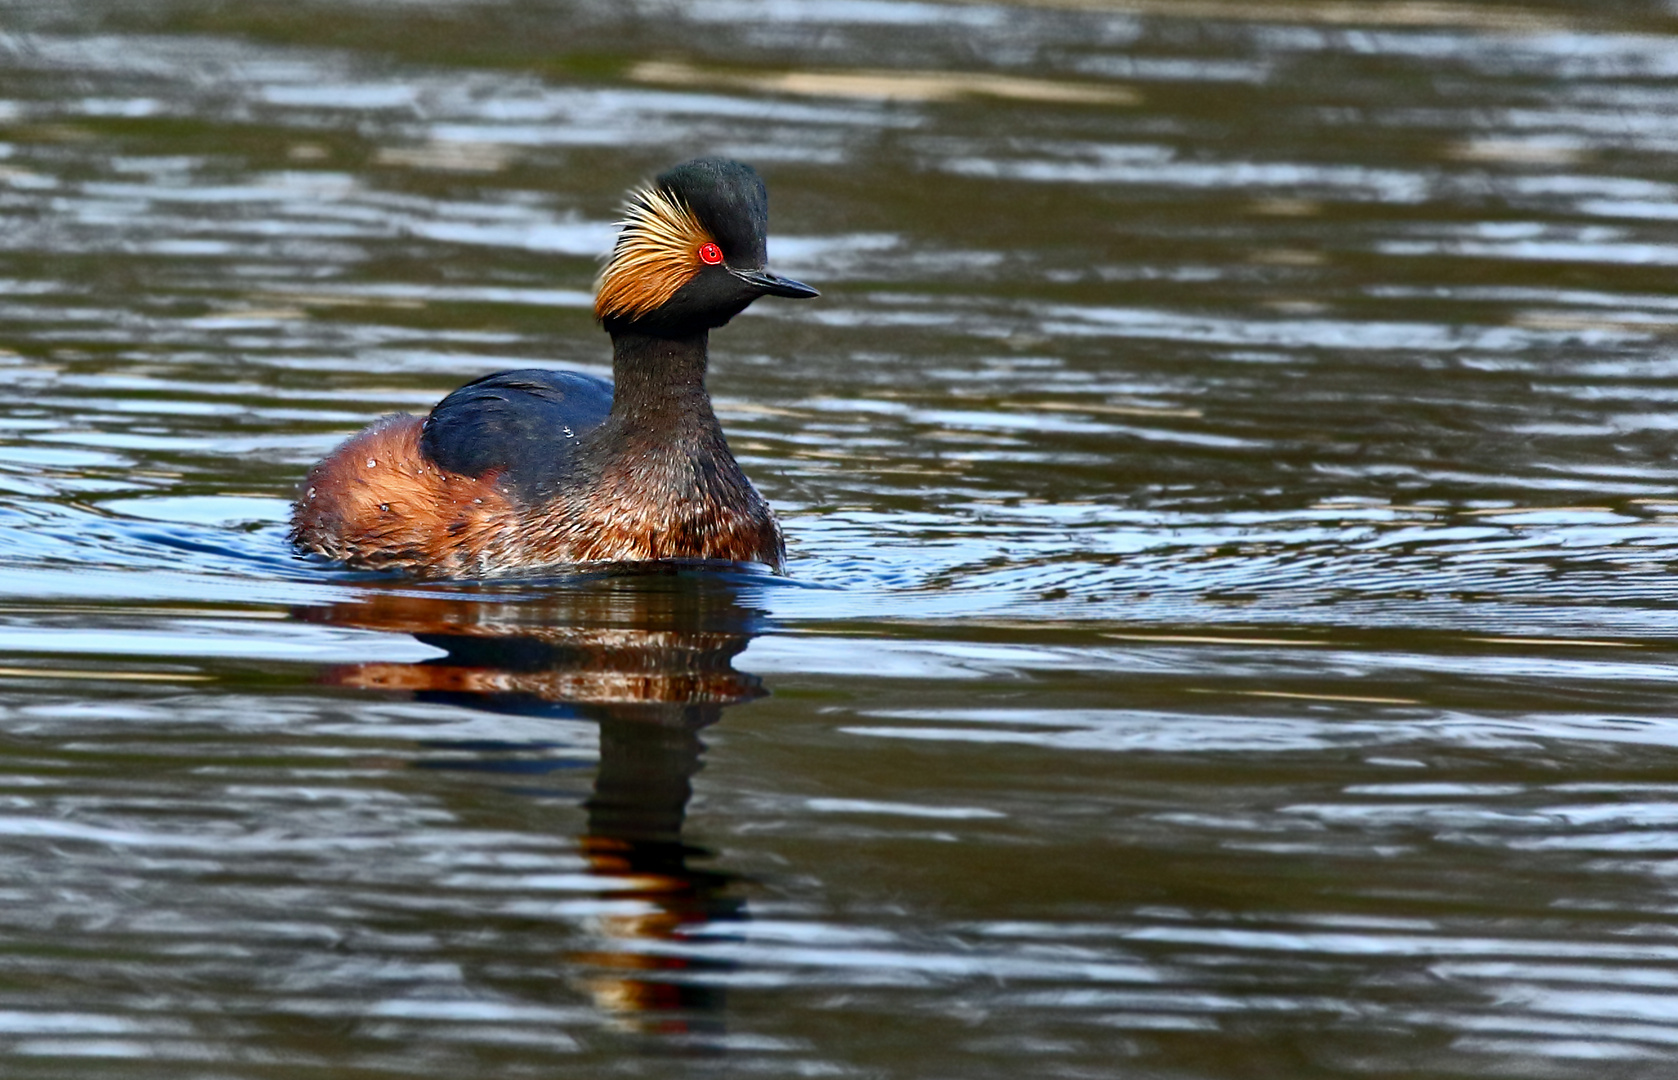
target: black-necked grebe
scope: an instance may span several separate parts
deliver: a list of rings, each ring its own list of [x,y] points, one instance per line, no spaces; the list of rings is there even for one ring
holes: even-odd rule
[[[722,326],[761,295],[812,298],[817,290],[766,271],[767,195],[762,181],[749,165],[702,157],[676,166],[630,197],[621,231],[597,282],[595,314],[612,338],[614,380],[545,368],[502,372],[469,383],[444,398],[427,416],[389,415],[349,439],[308,472],[294,509],[292,539],[298,548],[362,568],[395,568],[430,577],[480,577],[588,562],[692,559],[758,562],[782,570],[785,552],[779,524],[731,455],[705,386],[709,329]]]

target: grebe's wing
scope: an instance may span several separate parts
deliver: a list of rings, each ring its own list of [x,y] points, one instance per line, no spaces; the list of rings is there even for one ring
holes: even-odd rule
[[[447,472],[476,477],[496,469],[500,483],[522,497],[534,496],[542,486],[563,471],[581,437],[604,421],[610,412],[613,390],[610,380],[567,370],[525,369],[493,374],[462,386],[438,403],[424,421],[420,445],[424,454]]]

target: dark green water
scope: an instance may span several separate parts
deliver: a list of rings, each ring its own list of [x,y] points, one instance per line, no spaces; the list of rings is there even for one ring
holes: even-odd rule
[[[1636,1078],[1678,1076],[1678,470],[1672,465],[1678,398],[1678,9],[1656,3],[819,2],[11,2],[0,5],[0,1075],[30,1078],[878,1077],[883,1078]],[[497,368],[555,363],[606,370],[588,292],[624,188],[698,152],[748,159],[771,184],[775,267],[825,291],[813,304],[762,304],[713,337],[713,389],[734,449],[786,523],[792,578],[689,572],[458,587],[351,575],[293,558],[282,527],[292,484],[348,431]]]

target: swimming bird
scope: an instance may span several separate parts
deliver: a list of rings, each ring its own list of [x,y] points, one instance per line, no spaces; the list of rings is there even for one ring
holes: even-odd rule
[[[297,548],[359,568],[394,568],[427,577],[475,578],[589,563],[688,559],[754,562],[784,570],[784,543],[778,520],[731,454],[705,386],[709,335],[761,296],[812,298],[818,291],[766,268],[767,192],[756,171],[743,163],[709,156],[678,164],[630,195],[618,235],[596,283],[595,315],[612,340],[613,379],[564,370],[534,369],[500,372],[463,385],[423,416],[390,414],[350,438],[309,471],[294,506],[291,537]]]

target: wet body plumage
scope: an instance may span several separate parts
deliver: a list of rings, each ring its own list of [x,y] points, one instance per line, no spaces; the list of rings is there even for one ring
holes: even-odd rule
[[[613,339],[613,381],[577,373],[536,369],[498,373],[458,388],[424,417],[388,416],[353,437],[312,469],[301,488],[293,519],[293,539],[301,549],[363,568],[398,568],[427,576],[478,577],[579,563],[687,559],[761,562],[779,570],[785,558],[781,532],[772,512],[733,459],[705,389],[708,334],[760,295],[810,296],[815,290],[771,276],[763,268],[764,195],[754,172],[740,164],[701,158],[658,178],[666,202],[642,202],[654,212],[686,214],[672,222],[658,221],[656,259],[619,260],[638,241],[632,216],[602,277],[597,312]],[[679,284],[612,274],[621,261],[625,273],[684,272]],[[691,268],[681,263],[684,246],[694,248]]]

